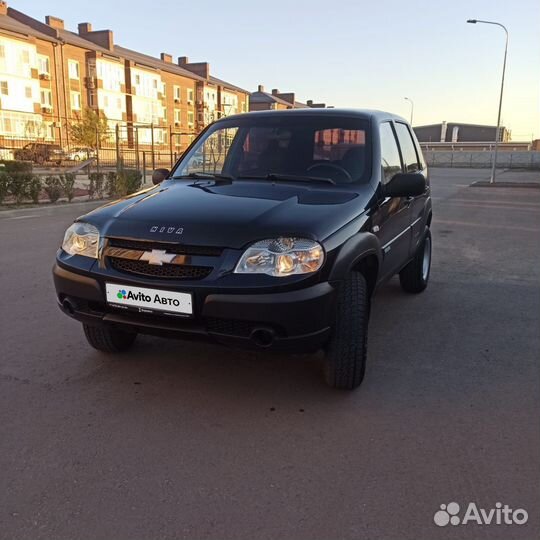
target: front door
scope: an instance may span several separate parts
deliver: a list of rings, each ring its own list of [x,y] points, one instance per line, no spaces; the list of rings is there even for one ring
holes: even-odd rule
[[[411,242],[410,213],[410,197],[384,197],[379,201],[377,209],[373,215],[373,231],[379,239],[383,251],[382,276],[386,277],[397,272],[408,261]],[[392,122],[384,122],[380,124],[381,163],[383,175],[383,184],[389,182],[394,175],[403,171],[403,166],[394,128]]]

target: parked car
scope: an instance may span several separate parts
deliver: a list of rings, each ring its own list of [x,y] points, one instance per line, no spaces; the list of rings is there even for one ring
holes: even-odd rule
[[[63,150],[59,145],[44,143],[28,143],[21,149],[15,150],[14,156],[16,160],[21,160],[32,161],[38,164],[42,164],[46,162],[52,162],[58,165],[66,158],[65,152]]]
[[[132,346],[139,332],[186,338],[203,338],[224,344],[261,349],[304,351],[325,350],[325,379],[331,387],[351,389],[360,385],[365,373],[370,308],[375,290],[398,273],[402,288],[411,294],[424,291],[430,276],[432,207],[427,167],[413,131],[403,118],[385,112],[330,109],[300,109],[288,111],[258,112],[224,118],[209,126],[170,171],[158,168],[153,175],[155,186],[79,217],[66,233],[53,270],[58,302],[64,312],[82,322],[88,344],[101,351],[120,352]],[[218,147],[220,159],[202,169],[200,154],[211,155]]]
[[[74,148],[66,154],[66,159],[74,161],[82,161],[87,160],[95,156],[96,154],[94,149],[87,147],[77,147],[79,148]]]

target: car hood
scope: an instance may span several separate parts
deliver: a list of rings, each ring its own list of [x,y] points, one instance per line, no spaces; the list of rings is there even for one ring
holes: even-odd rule
[[[297,183],[273,183],[269,181],[253,181],[243,180],[219,183],[212,181],[187,182],[182,180],[168,180],[159,185],[94,210],[78,219],[94,224],[104,237],[126,237],[192,245],[240,248],[255,240],[280,236],[300,236],[322,241],[364,211],[375,193],[369,184],[356,186],[352,189],[333,188],[327,185],[301,185]]]

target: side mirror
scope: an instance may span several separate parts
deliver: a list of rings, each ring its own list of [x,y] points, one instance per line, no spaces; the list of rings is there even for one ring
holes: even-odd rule
[[[390,197],[412,197],[422,195],[426,190],[426,180],[423,174],[419,173],[399,173],[394,175],[384,188],[384,195]]]
[[[154,185],[156,185],[160,183],[165,179],[167,178],[170,173],[171,172],[167,169],[163,168],[158,168],[160,169],[155,169],[152,174],[152,181]]]

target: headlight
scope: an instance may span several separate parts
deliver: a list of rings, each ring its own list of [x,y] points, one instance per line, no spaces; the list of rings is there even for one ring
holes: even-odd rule
[[[279,238],[259,241],[248,248],[242,256],[235,269],[235,273],[246,273],[265,274],[280,277],[298,274],[305,274],[317,271],[322,265],[324,261],[324,252],[322,246],[316,242],[308,239],[298,238]]]
[[[98,259],[99,237],[99,231],[95,226],[82,222],[76,222],[67,229],[62,245],[62,249],[70,255],[81,255]]]

